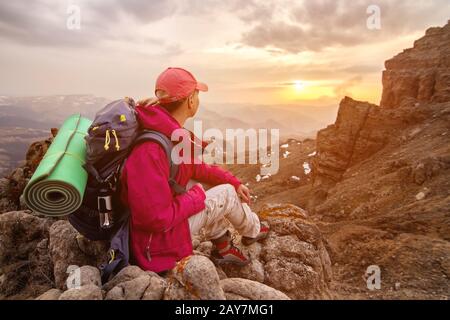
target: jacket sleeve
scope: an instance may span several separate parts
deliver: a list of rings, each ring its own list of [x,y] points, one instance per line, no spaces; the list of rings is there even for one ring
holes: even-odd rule
[[[145,142],[135,148],[126,162],[128,194],[128,203],[133,215],[133,223],[135,227],[148,232],[164,232],[205,208],[204,200],[206,196],[203,190],[199,186],[195,186],[185,193],[177,196],[172,196],[172,191],[168,183],[169,173],[169,167],[164,149],[154,142]]]
[[[193,178],[200,182],[204,182],[213,185],[213,186],[221,184],[231,184],[237,189],[241,183],[239,179],[229,172],[216,165],[209,165],[203,162],[200,164],[194,164],[194,171]]]

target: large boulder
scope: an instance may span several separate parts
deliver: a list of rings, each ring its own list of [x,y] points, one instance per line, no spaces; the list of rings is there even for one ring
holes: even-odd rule
[[[232,265],[223,265],[221,268],[224,272],[229,278],[237,277],[255,281],[258,282],[263,283],[265,279],[265,272],[264,265],[258,259],[252,258],[251,262],[247,265],[241,267]]]
[[[219,281],[225,293],[227,300],[290,300],[287,295],[280,291],[258,282],[246,279],[240,278],[229,278]]]
[[[166,280],[155,273],[150,271],[144,271],[136,266],[128,266],[120,271],[116,276],[103,286],[103,289],[109,292],[105,295],[107,300],[161,300],[163,296],[165,289],[167,286]]]
[[[35,300],[58,300],[61,295],[64,292],[60,290],[54,288],[47,291],[36,298]]]
[[[225,295],[220,283],[219,276],[213,263],[206,257],[199,255],[195,255],[193,256],[189,256],[178,262],[176,266],[169,275],[169,279],[168,286],[164,294],[164,300],[170,300],[188,299],[191,300],[225,300]]]
[[[102,300],[103,298],[103,294],[101,289],[97,286],[92,284],[88,284],[88,285],[81,286],[80,288],[73,288],[68,290],[64,292],[60,295],[58,300]]]
[[[98,268],[92,266],[87,265],[80,267],[78,271],[80,280],[80,286],[88,285],[92,284],[100,287],[102,285],[100,272]]]
[[[126,267],[121,270],[109,281],[105,284],[103,286],[103,290],[108,291],[110,290],[119,284],[122,283],[135,279],[142,276],[146,276],[148,274],[147,273],[137,266],[133,265],[131,265]]]
[[[249,246],[244,246],[239,243],[240,236],[235,235],[236,243],[251,260],[247,266],[223,265],[216,269],[220,273],[224,273],[226,277],[221,276],[222,280],[229,278],[240,278],[264,284],[282,292],[292,299],[317,299],[330,298],[329,283],[332,278],[331,263],[326,246],[327,244],[317,226],[309,220],[308,215],[306,211],[292,204],[265,204],[258,213],[261,219],[269,223],[271,230],[267,239]],[[209,256],[211,249],[204,241],[196,248],[200,250],[204,242],[208,250],[199,251],[199,254]],[[228,293],[227,298],[231,297],[234,293]]]
[[[21,196],[26,185],[37,168],[57,133],[59,129],[53,128],[51,130],[52,135],[48,138],[44,140],[33,142],[27,151],[25,164],[15,169],[4,178],[0,179],[0,213],[18,210],[27,209],[22,200],[21,202]]]
[[[142,299],[143,300],[161,300],[167,287],[167,283],[166,279],[163,278],[152,272],[148,272],[149,276],[150,274],[150,279],[149,284],[143,294]]]
[[[269,222],[271,230],[269,236],[263,243],[261,255],[261,261],[264,265],[265,275],[264,283],[283,292],[293,299],[324,299],[331,298],[329,290],[329,284],[332,278],[331,263],[326,246],[326,242],[317,226],[306,218],[300,217],[302,210],[298,207],[298,214],[287,217],[282,213],[284,206],[272,206],[265,206],[258,214]]]
[[[89,240],[79,240],[83,238],[70,224],[67,220],[60,220],[53,224],[50,229],[50,242],[49,246],[54,268],[53,270],[56,287],[63,290],[67,288],[66,282],[69,272],[68,267],[72,265],[79,266],[89,265],[96,266],[104,260],[107,247],[106,243],[100,242],[95,242],[91,241],[91,246],[100,248],[97,251],[91,248],[90,252],[84,252],[80,243],[84,243]],[[98,253],[98,255],[92,255],[92,253]]]
[[[140,300],[150,283],[150,275],[144,275],[139,277],[119,284],[110,290],[106,296],[106,300]]]
[[[51,224],[50,220],[37,217],[25,211],[14,211],[0,215],[0,273],[3,279],[0,285],[0,295],[8,296],[17,294],[26,288],[30,286],[30,294],[42,293],[52,287],[53,283],[53,276],[47,247],[49,228]]]

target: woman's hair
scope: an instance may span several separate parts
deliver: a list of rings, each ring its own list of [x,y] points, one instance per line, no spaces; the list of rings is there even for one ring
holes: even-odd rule
[[[162,102],[158,103],[170,113],[172,113],[182,106],[182,105],[186,100],[188,98],[184,98],[173,102],[165,103],[160,103]],[[158,99],[161,99],[165,98],[169,96],[167,92],[165,90],[159,89],[155,91],[155,94]]]
[[[185,98],[183,99],[168,103],[160,103],[161,106],[166,109],[169,113],[173,113],[174,112],[179,108],[181,107],[184,102],[185,102],[187,98]]]

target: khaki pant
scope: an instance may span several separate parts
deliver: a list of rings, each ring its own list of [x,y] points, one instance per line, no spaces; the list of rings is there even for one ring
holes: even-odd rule
[[[191,233],[192,236],[198,234],[203,227],[205,230],[207,240],[216,239],[225,234],[229,225],[226,221],[230,222],[240,235],[254,238],[259,234],[260,228],[260,224],[259,217],[250,208],[247,204],[241,201],[233,186],[229,184],[223,184],[211,188],[206,191],[205,209],[194,215],[188,219]],[[197,182],[192,180],[188,183],[187,190]]]

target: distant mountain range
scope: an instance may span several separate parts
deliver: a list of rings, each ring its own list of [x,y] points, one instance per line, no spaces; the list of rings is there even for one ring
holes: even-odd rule
[[[50,137],[50,127],[59,127],[66,117],[74,113],[79,113],[89,118],[93,118],[95,112],[109,101],[108,99],[96,97],[91,95],[58,95],[56,96],[38,96],[22,97],[0,96],[0,177],[6,174],[13,168],[17,167],[21,161],[25,159],[26,152],[30,144],[34,141],[44,139]]]
[[[91,95],[53,95],[51,96],[26,96],[22,97],[0,96],[0,176],[4,175],[11,169],[16,167],[25,157],[27,149],[31,142],[49,137],[51,127],[59,127],[68,116],[75,113],[80,113],[85,117],[93,119],[97,111],[112,100]],[[195,119],[203,120],[203,130],[210,128],[217,128],[225,134],[225,129],[274,128],[279,130],[282,138],[288,137],[301,139],[314,136],[317,131],[325,126],[335,118],[338,106],[318,107],[297,107],[222,104],[212,104],[210,105],[202,105]],[[187,128],[192,129],[193,121],[191,120],[186,124]]]

